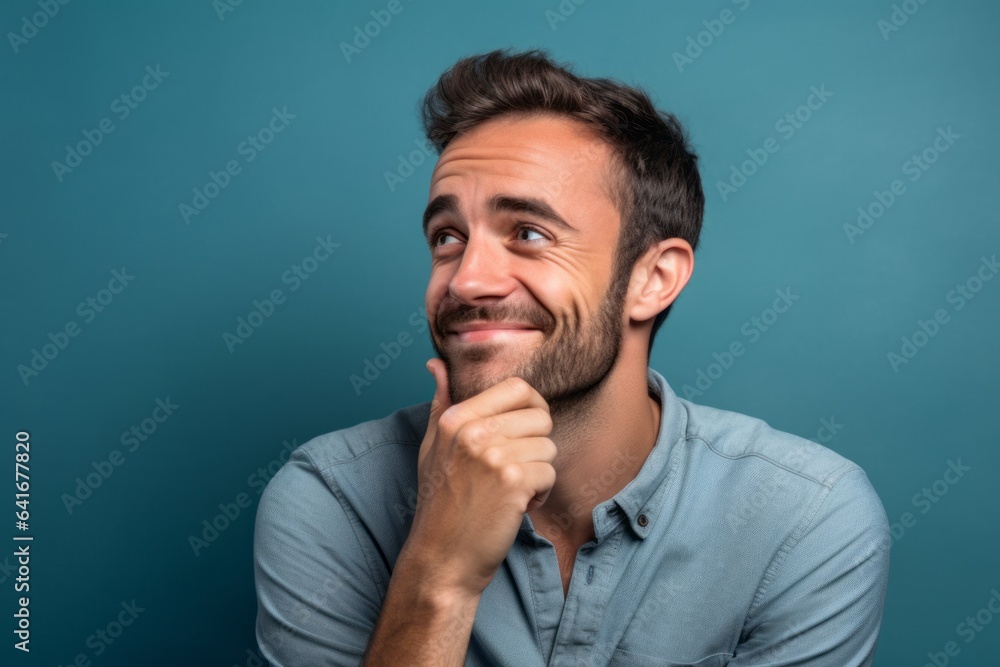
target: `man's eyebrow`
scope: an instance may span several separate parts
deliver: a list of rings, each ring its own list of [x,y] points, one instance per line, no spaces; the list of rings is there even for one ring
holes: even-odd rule
[[[436,196],[428,205],[423,215],[423,222],[422,226],[425,237],[429,221],[435,216],[441,213],[449,213],[458,214],[458,204],[457,197],[448,194]]]
[[[547,203],[540,199],[532,197],[518,197],[499,194],[491,197],[488,203],[489,210],[497,212],[505,212],[525,213],[545,220],[567,230],[576,231],[574,227],[565,220]],[[430,202],[425,210],[423,217],[423,230],[425,234],[430,220],[435,216],[441,213],[458,214],[458,199],[453,195],[439,195]]]
[[[550,222],[568,231],[576,231],[574,227],[566,221],[547,203],[543,200],[531,197],[515,197],[504,195],[494,195],[489,202],[490,211],[503,211],[519,213],[525,213]]]

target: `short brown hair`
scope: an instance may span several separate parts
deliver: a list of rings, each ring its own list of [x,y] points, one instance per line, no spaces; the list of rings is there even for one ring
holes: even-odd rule
[[[567,65],[556,64],[543,50],[520,51],[498,50],[463,58],[450,67],[429,90],[420,105],[424,133],[440,154],[452,139],[491,119],[509,115],[555,114],[581,121],[609,143],[614,156],[611,193],[621,215],[622,226],[615,254],[615,273],[612,286],[613,296],[623,297],[635,261],[653,244],[665,238],[681,237],[696,249],[704,210],[704,197],[697,165],[697,158],[679,121],[672,114],[656,109],[646,91],[608,78],[586,78],[575,75]],[[652,349],[653,340],[673,304],[656,315],[650,337],[648,352]]]

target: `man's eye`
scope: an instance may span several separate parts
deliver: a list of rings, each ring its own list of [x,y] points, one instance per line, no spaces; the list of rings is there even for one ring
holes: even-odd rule
[[[458,239],[453,235],[449,233],[445,232],[441,232],[436,235],[434,239],[434,245],[439,246],[451,244],[447,239],[451,239],[453,243],[454,242],[458,242]]]
[[[518,240],[529,241],[544,240],[546,237],[532,227],[523,226],[518,229],[517,236]],[[533,234],[535,238],[529,237]]]

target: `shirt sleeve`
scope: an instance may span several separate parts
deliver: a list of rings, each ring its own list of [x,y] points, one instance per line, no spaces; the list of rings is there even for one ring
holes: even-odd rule
[[[882,504],[862,469],[856,468],[844,474],[807,515],[808,524],[799,527],[782,547],[771,564],[750,611],[743,639],[738,646],[729,667],[829,667],[864,667],[872,664],[877,643],[888,579],[890,538],[888,521]]]
[[[355,528],[357,519],[350,509],[345,509],[305,453],[299,449],[271,480],[261,496],[256,518],[254,537],[254,566],[257,601],[256,638],[262,654],[274,667],[359,665],[381,609],[382,599]]]

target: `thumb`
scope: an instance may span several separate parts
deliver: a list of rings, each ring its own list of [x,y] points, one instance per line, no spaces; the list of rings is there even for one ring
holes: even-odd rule
[[[449,394],[447,372],[444,362],[437,358],[433,358],[424,365],[435,379],[435,393],[431,402],[430,411],[425,435],[420,447],[418,455],[418,476],[424,465],[424,461],[437,435],[437,426],[440,416],[451,404]]]
[[[432,424],[436,427],[436,423],[442,412],[451,406],[448,375],[445,363],[440,358],[432,358],[426,364],[427,370],[431,373],[435,380],[435,393],[432,399],[430,418]]]

